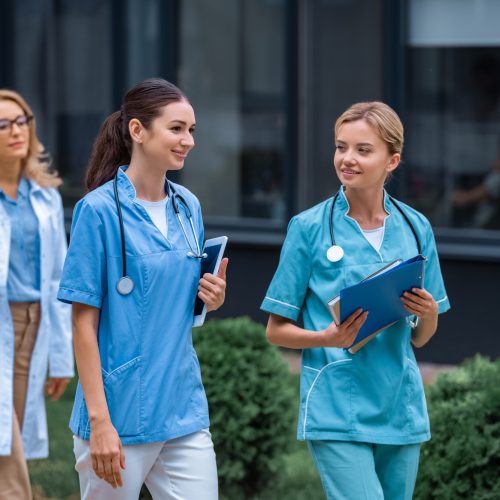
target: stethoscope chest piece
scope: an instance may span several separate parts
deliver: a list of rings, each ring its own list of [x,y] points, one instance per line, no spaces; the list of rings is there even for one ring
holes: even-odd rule
[[[122,276],[119,280],[116,286],[117,290],[120,295],[127,295],[131,293],[133,291],[134,287],[134,283],[132,279],[128,276]]]
[[[334,244],[329,248],[328,249],[326,254],[327,258],[330,262],[336,262],[340,261],[343,257],[344,255],[344,251],[342,247],[338,245]]]

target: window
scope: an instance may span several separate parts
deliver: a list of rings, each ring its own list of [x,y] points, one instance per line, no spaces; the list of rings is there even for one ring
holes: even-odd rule
[[[61,192],[65,199],[65,205],[71,208],[82,194],[84,170],[90,154],[92,143],[103,120],[112,110],[113,59],[110,27],[112,23],[112,1],[84,0],[77,2],[66,0],[53,1],[45,0],[17,0],[9,4],[14,29],[8,50],[13,50],[12,67],[6,69],[11,76],[8,85],[21,93],[31,105],[37,117],[37,129],[39,137],[52,156],[54,165],[64,180]]]
[[[496,0],[473,0],[466,2],[451,0],[411,0],[409,4],[409,29],[406,51],[407,71],[405,81],[406,125],[406,149],[404,155],[405,162],[399,174],[405,179],[400,184],[409,203],[427,215],[433,224],[443,227],[458,228],[500,229],[500,32],[498,28],[500,5]]]
[[[197,120],[197,144],[181,174],[181,180],[200,198],[207,222],[238,223],[244,222],[258,226],[282,225],[285,217],[284,172],[285,134],[285,0],[192,0],[180,3],[180,54],[178,81],[180,88],[188,95],[195,109]]]

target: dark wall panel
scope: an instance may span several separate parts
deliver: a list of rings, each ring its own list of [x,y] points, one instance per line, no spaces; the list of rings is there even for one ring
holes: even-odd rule
[[[442,363],[457,363],[478,353],[492,357],[500,357],[500,327],[496,318],[500,307],[500,295],[498,291],[498,285],[500,281],[500,263],[488,262],[457,261],[441,259],[441,266],[452,309],[440,317],[438,332],[428,345],[416,351],[418,360]]]

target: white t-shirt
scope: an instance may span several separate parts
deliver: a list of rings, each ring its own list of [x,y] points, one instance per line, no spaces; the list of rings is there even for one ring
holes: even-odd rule
[[[154,202],[144,200],[136,198],[136,201],[145,208],[152,221],[164,236],[166,239],[168,235],[168,225],[166,209],[166,205],[168,200],[168,196],[162,200]]]
[[[380,226],[382,227],[368,230],[362,230],[364,235],[369,242],[374,248],[375,250],[379,251],[383,240],[384,232],[384,226]]]

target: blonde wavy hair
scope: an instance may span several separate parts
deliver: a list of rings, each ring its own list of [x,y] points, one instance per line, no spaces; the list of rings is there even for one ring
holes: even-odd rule
[[[349,107],[337,120],[334,128],[335,132],[335,136],[337,136],[340,128],[343,124],[363,119],[375,128],[381,137],[387,145],[390,154],[402,154],[404,139],[404,127],[397,113],[389,106],[383,102],[375,101],[370,102],[363,102],[357,103]]]
[[[34,116],[28,125],[29,129],[29,144],[27,157],[22,160],[21,167],[24,176],[36,182],[41,186],[46,188],[51,187],[57,187],[62,184],[62,180],[58,176],[57,172],[49,172],[49,165],[40,159],[40,155],[44,149],[37,136],[36,131],[36,121],[32,110],[25,100],[15,91],[4,89],[0,89],[0,101],[5,100],[12,101],[21,107],[26,116]]]

